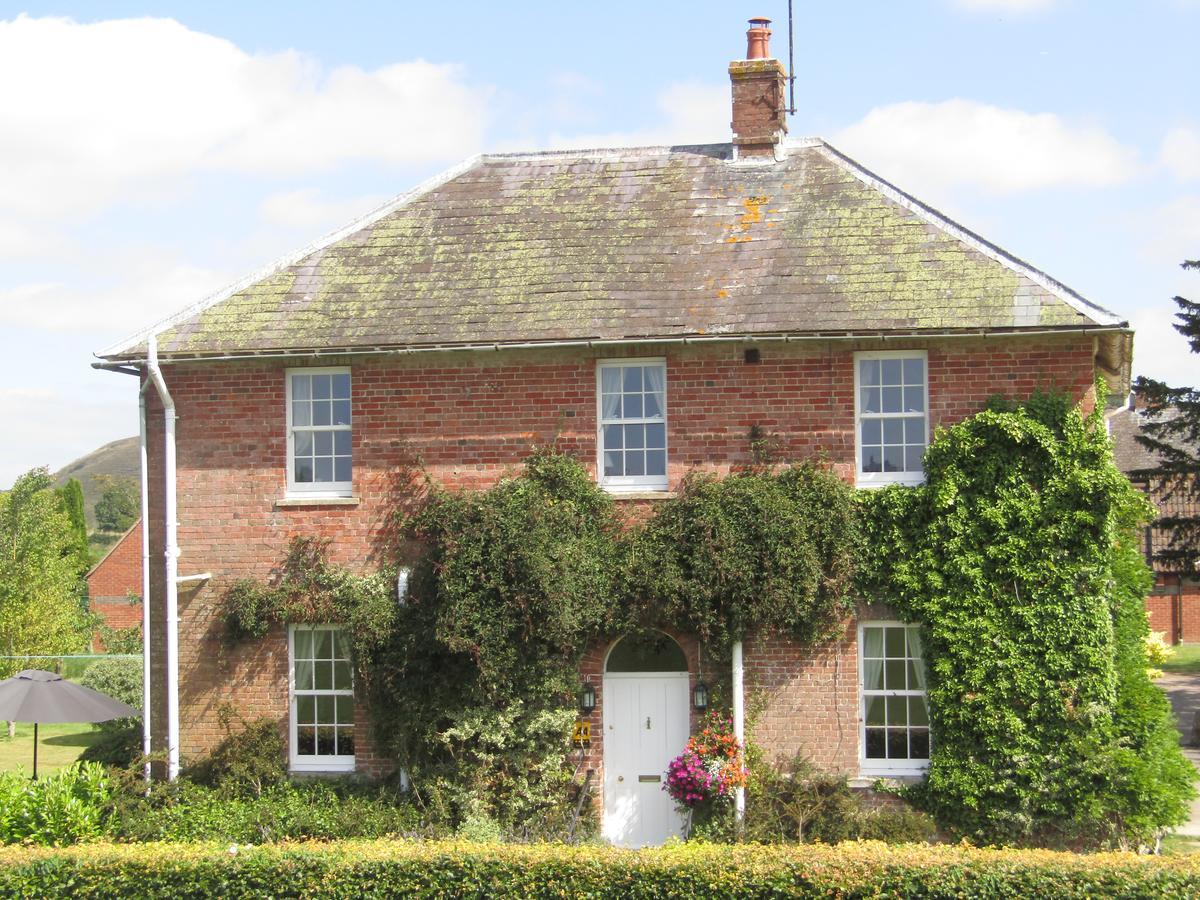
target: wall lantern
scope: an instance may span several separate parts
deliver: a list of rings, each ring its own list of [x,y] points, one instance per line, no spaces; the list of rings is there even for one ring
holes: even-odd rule
[[[407,605],[407,597],[411,570],[406,567],[398,568],[396,588],[398,605],[403,606]]]
[[[593,712],[596,706],[596,693],[594,687],[589,682],[585,682],[580,689],[578,697],[579,707],[582,714],[589,715]]]
[[[709,690],[707,686],[703,681],[699,681],[696,685],[693,692],[693,703],[695,710],[702,713],[706,711],[709,703]]]

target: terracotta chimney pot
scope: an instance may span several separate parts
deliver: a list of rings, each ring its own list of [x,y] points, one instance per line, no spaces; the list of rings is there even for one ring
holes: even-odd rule
[[[769,27],[771,22],[770,18],[758,17],[748,20],[751,26],[747,32],[747,59],[765,59],[770,58],[769,41],[772,33]]]

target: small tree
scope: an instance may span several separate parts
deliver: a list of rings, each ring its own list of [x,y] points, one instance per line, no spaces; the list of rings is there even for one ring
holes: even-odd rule
[[[1200,390],[1196,387],[1171,387],[1160,381],[1139,376],[1133,387],[1146,405],[1146,421],[1136,439],[1154,453],[1160,461],[1156,467],[1131,473],[1134,477],[1147,479],[1152,495],[1159,503],[1172,505],[1172,511],[1159,516],[1155,524],[1169,535],[1168,546],[1156,552],[1156,560],[1178,571],[1195,571],[1200,560]],[[1200,353],[1200,304],[1176,295],[1173,300],[1179,307],[1174,328],[1187,338],[1192,353]],[[1183,269],[1200,271],[1200,259],[1182,262]]]
[[[104,485],[102,493],[95,505],[94,510],[98,529],[107,532],[123,532],[133,525],[139,514],[140,501],[137,483],[129,479],[110,476],[97,476],[97,481]]]
[[[78,602],[78,568],[73,552],[75,537],[71,523],[58,496],[50,488],[50,481],[44,467],[21,476],[10,491],[0,496],[0,652],[4,655],[56,655],[74,652],[85,644],[87,637],[87,619]],[[16,660],[0,660],[0,676],[6,677],[21,667]]]

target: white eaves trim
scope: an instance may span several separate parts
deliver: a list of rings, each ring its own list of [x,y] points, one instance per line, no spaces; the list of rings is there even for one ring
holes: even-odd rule
[[[900,206],[908,210],[984,255],[1034,282],[1083,315],[1104,326],[1122,326],[1127,324],[1126,320],[1083,297],[1065,285],[959,224],[873,173],[820,138],[795,142],[798,146],[816,148],[829,159]]]
[[[421,183],[354,221],[283,257],[243,278],[231,285],[173,314],[94,354],[98,358],[115,356],[132,349],[145,340],[194,316],[313,254],[371,225],[417,198],[432,191],[473,168],[486,157],[482,154],[476,154]]]

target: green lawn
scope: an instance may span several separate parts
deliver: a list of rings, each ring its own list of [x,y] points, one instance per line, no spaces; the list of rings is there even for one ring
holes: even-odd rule
[[[45,724],[39,726],[38,769],[39,775],[51,773],[74,762],[81,752],[97,740],[101,734],[89,724]],[[8,771],[20,768],[30,774],[32,770],[33,738],[33,725],[18,723],[16,727],[16,736],[9,740],[5,723],[0,723],[0,771]]]
[[[1196,674],[1200,674],[1200,643],[1176,644],[1173,655],[1160,667],[1164,672]]]

